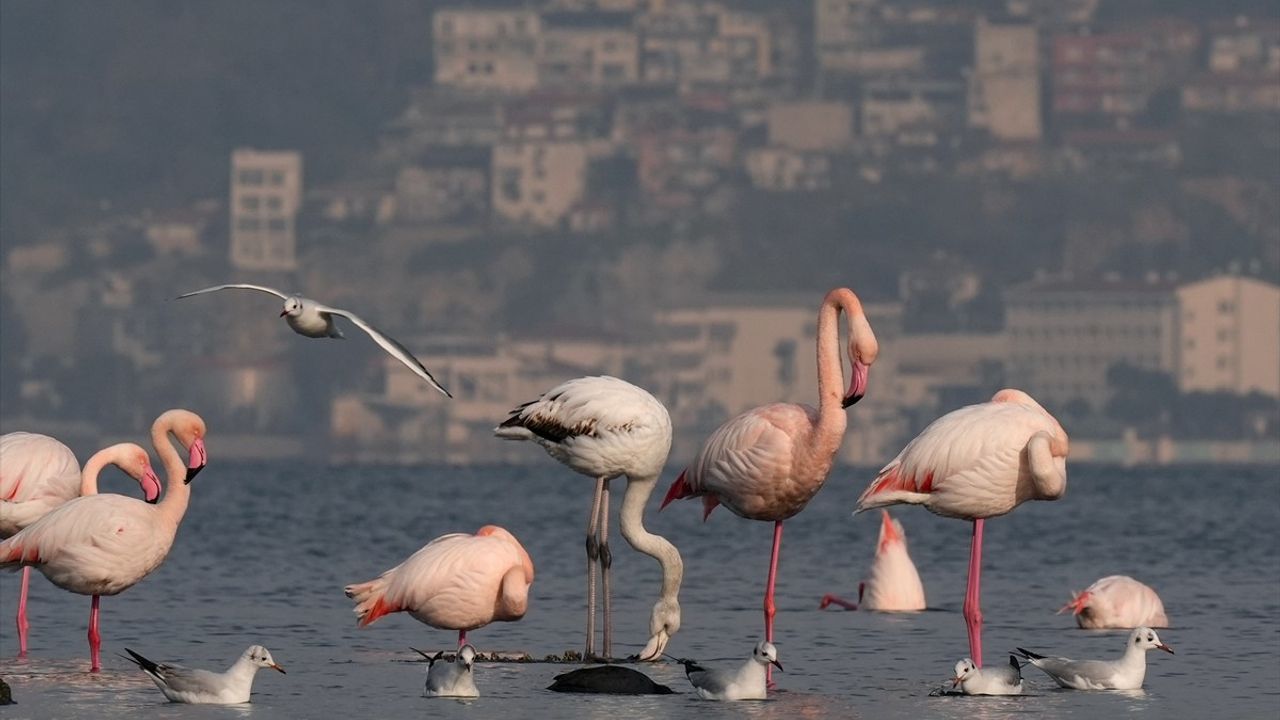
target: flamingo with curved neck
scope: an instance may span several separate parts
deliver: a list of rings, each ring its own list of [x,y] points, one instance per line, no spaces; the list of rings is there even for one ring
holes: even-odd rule
[[[783,521],[801,511],[825,483],[847,426],[845,409],[862,398],[867,389],[869,369],[878,356],[878,344],[857,295],[846,287],[828,291],[819,309],[817,327],[818,407],[791,403],[776,403],[753,408],[727,421],[710,435],[691,464],[680,475],[666,494],[662,508],[675,499],[703,497],[704,519],[720,504],[743,518],[774,522],[774,536],[764,603],[765,641],[773,642],[774,594]],[[842,311],[847,319],[849,340],[847,349],[852,375],[846,392],[844,386],[838,324]]]
[[[652,610],[650,624],[651,635],[639,657],[649,662],[660,658],[669,640],[680,628],[679,590],[684,568],[677,548],[664,538],[650,533],[643,527],[643,510],[667,461],[672,437],[670,417],[665,407],[648,392],[628,382],[608,376],[571,379],[512,411],[509,418],[494,429],[498,438],[536,442],[554,458],[578,472],[596,479],[595,494],[586,532],[587,576],[587,611],[585,660],[595,656],[596,575],[598,566],[603,584],[603,654],[606,659],[612,656],[610,572],[612,557],[608,545],[609,483],[614,478],[625,475],[628,482],[621,510],[621,532],[633,548],[658,560],[663,572],[662,591]]]
[[[152,427],[152,437],[167,473],[167,491],[156,505],[117,494],[86,495],[70,500],[12,537],[0,542],[0,569],[14,569],[25,566],[36,567],[54,584],[71,592],[93,596],[88,633],[92,673],[100,670],[99,596],[119,594],[141,580],[165,561],[190,500],[189,480],[203,465],[206,455],[203,443],[205,424],[196,414],[183,410],[173,410],[162,415]],[[159,482],[150,468],[145,449],[126,442],[101,451],[87,462],[82,484],[96,488],[96,474],[108,464],[114,464],[138,478],[145,488]],[[191,451],[191,462],[184,461],[168,439],[171,434]]]

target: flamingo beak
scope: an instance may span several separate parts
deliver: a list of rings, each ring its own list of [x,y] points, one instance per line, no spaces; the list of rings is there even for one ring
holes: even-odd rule
[[[1074,595],[1071,601],[1058,610],[1056,614],[1060,614],[1068,610],[1072,611],[1073,615],[1082,613],[1085,609],[1089,596],[1089,592],[1082,592]]]
[[[277,664],[273,663],[268,667],[276,670],[282,674],[287,674],[284,668]]]
[[[144,494],[144,500],[149,504],[154,504],[158,502],[160,495],[161,484],[158,478],[152,469],[148,467],[145,471],[140,481]]]
[[[643,662],[657,661],[664,653],[665,648],[669,640],[669,635],[663,630],[661,630],[653,635],[645,647],[638,655],[638,659]]]
[[[847,408],[858,402],[865,395],[868,383],[869,367],[864,363],[860,361],[854,361],[852,371],[852,376],[847,393],[842,401],[842,407]]]
[[[775,659],[770,661],[771,664],[777,668],[780,672],[784,671],[782,665],[779,661]]]
[[[207,454],[202,438],[197,437],[193,442],[189,449],[189,459],[187,472],[185,482],[189,484],[204,467],[207,462]]]
[[[1173,649],[1169,645],[1162,643],[1156,646],[1159,649],[1169,653],[1170,654],[1175,654]]]

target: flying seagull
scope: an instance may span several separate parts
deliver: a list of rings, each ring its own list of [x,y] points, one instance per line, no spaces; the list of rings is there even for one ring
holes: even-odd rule
[[[379,346],[444,395],[451,398],[453,397],[410,352],[396,340],[386,335],[350,311],[327,306],[297,294],[289,295],[272,288],[244,283],[235,283],[206,288],[180,295],[177,299],[229,289],[248,289],[271,294],[285,301],[280,314],[294,331],[301,335],[312,338],[344,338],[343,334],[334,321],[334,316],[344,317],[369,335]]]

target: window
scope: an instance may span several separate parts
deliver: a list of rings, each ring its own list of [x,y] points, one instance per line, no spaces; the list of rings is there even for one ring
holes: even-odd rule
[[[1227,314],[1232,313],[1235,309],[1234,303],[1228,300],[1219,301],[1218,308],[1219,314]]]
[[[266,206],[268,210],[274,211],[278,211],[282,210],[283,204],[282,198],[278,196],[270,196],[266,198]]]
[[[250,217],[242,217],[237,220],[236,226],[237,230],[241,231],[252,232],[260,229],[260,223],[259,219]]]
[[[509,202],[519,202],[521,198],[520,182],[521,180],[521,172],[519,168],[501,168],[499,171],[499,191],[502,199]]]
[[[245,211],[256,211],[260,208],[261,197],[250,195],[241,197],[241,209]]]
[[[282,218],[272,218],[267,221],[267,229],[273,232],[285,232],[288,228],[288,221]]]
[[[270,184],[274,186],[280,186],[284,184],[284,173],[280,171],[272,171],[269,176]]]
[[[238,184],[253,186],[263,184],[263,171],[260,169],[241,169],[237,174]]]

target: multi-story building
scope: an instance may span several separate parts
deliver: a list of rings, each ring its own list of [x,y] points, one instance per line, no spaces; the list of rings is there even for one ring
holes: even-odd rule
[[[1280,287],[1254,278],[1226,275],[1187,284],[1176,289],[1180,321],[1180,358],[1177,371],[1178,386],[1182,392],[1205,391],[1221,391],[1239,394],[1258,392],[1275,397],[1280,395]]]
[[[854,121],[852,105],[842,102],[801,101],[774,103],[767,108],[768,144],[801,151],[838,151],[847,150],[853,142]]]
[[[1106,280],[1095,282],[1046,279],[1015,286],[1005,292],[1006,324],[1009,351],[1008,378],[1011,385],[1024,389],[1047,404],[1057,406],[1081,399],[1099,410],[1112,395],[1107,380],[1108,369],[1118,364],[1173,374],[1177,366],[1177,303],[1173,283],[1162,280],[1138,281]]]
[[[733,170],[737,161],[738,137],[733,130],[721,126],[697,130],[673,129],[638,132],[633,142],[635,150],[639,184],[648,201],[656,207],[671,209],[694,208],[706,196],[723,185],[721,181],[724,174]]]
[[[814,0],[814,41],[819,69],[825,72],[856,74],[863,70],[865,53],[874,47],[876,40],[875,10],[880,0]]]
[[[1119,126],[1145,111],[1154,87],[1155,74],[1146,40],[1137,33],[1101,33],[1097,34],[1061,35],[1053,37],[1051,59],[1051,111],[1055,125],[1059,127],[1112,127]]]
[[[631,26],[633,14],[614,12],[548,12],[541,15],[542,35],[537,67],[539,84],[544,87],[615,87],[637,82],[640,78],[640,43],[638,35]]]
[[[289,271],[296,269],[296,243],[297,217],[302,197],[302,155],[293,151],[264,151],[242,148],[234,151],[232,155],[230,194],[230,257],[233,267],[242,270]]]
[[[487,148],[464,148],[438,147],[424,153],[417,163],[401,169],[395,180],[396,220],[402,223],[472,220],[484,217],[487,213],[489,202],[489,174],[492,152]]]
[[[865,84],[861,112],[861,132],[864,137],[886,140],[909,145],[935,145],[941,136],[959,131],[964,125],[966,102],[965,86],[958,81],[928,80],[905,80],[876,81]]]
[[[832,160],[829,155],[817,152],[796,150],[788,147],[770,146],[747,151],[745,155],[745,167],[753,186],[761,189],[778,192],[813,191],[830,187],[832,179]]]
[[[550,141],[501,142],[493,148],[491,205],[495,213],[508,220],[548,227],[559,225],[585,195],[588,169],[592,154],[589,143],[580,141]]]
[[[538,56],[542,33],[539,13],[531,10],[465,9],[440,9],[433,15],[433,50],[435,62],[434,80],[439,85],[504,92],[529,90],[538,85]]]
[[[1040,100],[1040,60],[1038,34],[1035,26],[1024,24],[994,24],[981,17],[975,25],[974,56],[974,69],[970,79],[968,99],[969,126],[986,129],[994,138],[1004,141],[1036,141],[1042,136]]]
[[[762,14],[736,11],[718,2],[694,2],[687,0],[675,0],[658,4],[636,19],[641,39],[641,71],[643,80],[648,83],[678,84],[682,86],[707,85],[734,85],[758,82],[776,76],[773,33],[768,19]]]
[[[1182,106],[1186,111],[1231,114],[1254,113],[1280,113],[1280,23],[1251,21],[1245,17],[1232,22],[1211,24],[1209,29],[1208,72],[1190,80],[1182,89]]]

